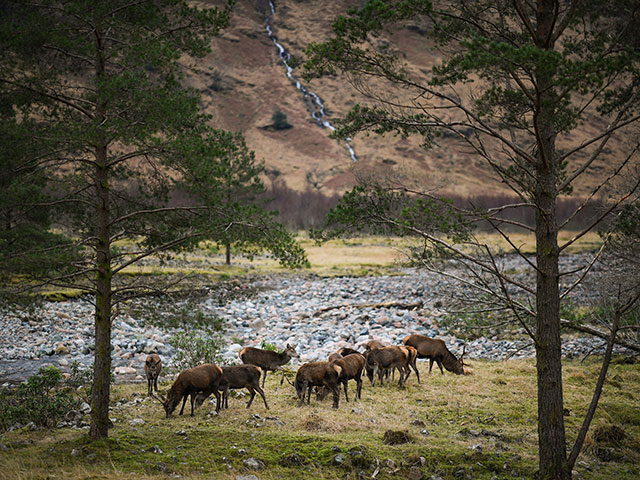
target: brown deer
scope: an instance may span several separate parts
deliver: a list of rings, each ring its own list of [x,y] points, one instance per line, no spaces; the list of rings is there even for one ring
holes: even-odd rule
[[[420,385],[420,377],[419,372],[417,368],[416,362],[417,358],[417,351],[415,347],[409,346],[402,347],[407,350],[407,362],[405,366],[406,374],[405,379],[405,383],[408,378],[411,372],[411,368],[415,372],[417,380]]]
[[[160,357],[156,354],[151,354],[146,357],[144,368],[148,383],[148,396],[152,396],[154,387],[156,392],[158,392],[157,381],[162,368],[162,362]]]
[[[333,395],[333,408],[338,408],[339,404],[339,395],[338,380],[342,372],[342,367],[333,363],[323,361],[318,362],[312,362],[303,364],[297,371],[294,384],[299,401],[298,406],[302,406],[307,395],[307,403],[309,405],[312,388],[315,386],[327,388]]]
[[[428,369],[430,374],[435,360],[443,375],[443,367],[454,374],[464,374],[464,364],[463,359],[466,349],[466,344],[463,348],[463,352],[458,360],[447,348],[443,340],[430,338],[423,335],[414,334],[407,336],[402,340],[405,345],[414,347],[417,351],[417,358],[429,358],[430,364]]]
[[[222,408],[228,408],[228,401],[229,389],[237,389],[246,388],[249,392],[251,396],[245,408],[250,408],[257,391],[263,399],[266,409],[269,409],[264,392],[260,386],[260,378],[262,371],[257,365],[244,365],[222,366],[222,377],[219,383],[219,387],[222,391]],[[209,395],[203,393],[199,393],[196,399],[196,408],[200,407]]]
[[[269,350],[265,350],[253,347],[246,347],[239,351],[239,357],[244,364],[251,364],[259,366],[264,372],[262,383],[262,387],[264,388],[267,372],[270,371],[282,370],[281,386],[283,384],[285,372],[282,366],[290,361],[291,358],[300,358],[294,346],[287,344],[285,350],[281,353]]]
[[[361,352],[358,351],[348,347],[342,347],[336,352],[332,354],[328,357],[328,361],[331,362],[347,356],[347,355],[356,354],[360,354],[361,356]]]
[[[399,384],[400,388],[404,386],[405,366],[408,357],[408,353],[403,347],[397,346],[388,346],[390,347],[376,348],[365,352],[366,364],[366,369],[367,375],[374,387],[376,374],[383,385],[383,372],[387,369],[398,369],[400,373]]]
[[[360,354],[362,353],[354,349],[347,347],[342,347],[336,352],[344,357],[351,354]]]
[[[356,398],[361,399],[362,380],[361,377],[366,361],[365,357],[360,352],[356,352],[329,362],[341,367],[342,371],[338,379],[338,383],[343,385],[346,401],[349,402],[348,397],[348,387],[347,389],[348,380],[352,379],[356,381]],[[330,390],[326,387],[320,387],[317,391],[317,400],[323,400],[329,394]]]
[[[360,345],[364,346],[366,352],[367,351],[375,349],[384,348],[385,346],[384,344],[376,340],[370,340]]]
[[[222,377],[222,370],[219,366],[212,364],[203,364],[181,372],[176,379],[165,397],[159,394],[158,399],[162,402],[166,415],[167,419],[175,409],[182,399],[182,406],[179,414],[182,415],[184,410],[185,404],[188,396],[191,396],[191,416],[194,416],[194,404],[196,397],[199,393],[203,393],[205,397],[213,393],[216,395],[216,412],[219,412],[221,404],[218,390],[220,381]]]

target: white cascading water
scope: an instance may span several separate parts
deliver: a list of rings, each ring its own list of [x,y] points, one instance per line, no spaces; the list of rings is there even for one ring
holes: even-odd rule
[[[302,92],[305,103],[316,123],[323,128],[335,131],[336,129],[330,122],[324,119],[326,113],[324,105],[319,96],[305,87],[301,83],[293,74],[293,68],[289,65],[290,55],[282,45],[278,41],[271,28],[271,18],[275,13],[275,6],[273,2],[269,0],[269,5],[272,15],[266,16],[265,20],[266,30],[269,38],[274,44],[278,50],[278,54],[286,69],[286,76],[295,84],[296,88]],[[351,139],[349,137],[345,143],[352,161],[356,163],[357,157],[353,148],[350,143]]]

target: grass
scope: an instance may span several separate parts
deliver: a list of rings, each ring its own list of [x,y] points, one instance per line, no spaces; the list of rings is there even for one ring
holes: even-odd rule
[[[255,474],[261,479],[296,479],[373,478],[382,479],[405,478],[414,466],[427,478],[434,474],[446,479],[532,478],[537,467],[536,400],[535,366],[533,360],[512,360],[505,362],[474,361],[469,376],[427,374],[427,363],[419,363],[423,383],[418,385],[412,374],[404,391],[394,384],[372,387],[366,382],[361,401],[341,402],[338,411],[332,409],[330,399],[298,408],[293,388],[287,384],[280,386],[277,376],[268,376],[265,390],[271,410],[266,410],[257,396],[250,410],[245,409],[246,398],[230,398],[230,409],[214,415],[214,406],[208,402],[192,417],[174,415],[166,420],[161,406],[145,396],[146,384],[115,385],[112,396],[114,425],[107,441],[90,443],[85,432],[69,429],[30,432],[18,431],[0,435],[1,480],[70,479],[163,479],[178,476],[188,479],[234,479],[239,475]],[[593,425],[620,425],[627,437],[614,448],[617,461],[604,462],[595,457],[599,445],[589,435],[577,467],[584,480],[631,479],[640,476],[640,399],[636,393],[640,380],[640,365],[613,364]],[[575,438],[599,370],[593,359],[585,364],[571,361],[564,366],[567,440]],[[382,441],[386,430],[406,430],[414,442],[391,446]],[[265,468],[253,472],[242,463],[250,456],[259,460]],[[136,427],[129,424],[132,418],[142,418],[145,423]],[[169,388],[166,379],[161,389]]]

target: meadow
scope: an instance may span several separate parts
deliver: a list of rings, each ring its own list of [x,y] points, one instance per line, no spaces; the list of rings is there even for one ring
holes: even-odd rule
[[[350,403],[342,395],[338,411],[332,408],[330,399],[298,407],[294,389],[286,381],[281,387],[279,375],[268,376],[265,390],[270,409],[266,410],[259,398],[246,410],[247,395],[238,392],[229,399],[230,408],[215,415],[215,405],[207,401],[192,417],[175,413],[167,419],[159,402],[146,396],[146,383],[115,385],[113,390],[111,418],[115,421],[108,440],[90,443],[86,431],[66,428],[51,430],[19,430],[0,435],[0,480],[79,479],[240,479],[249,474],[261,479],[405,478],[480,479],[533,478],[537,467],[536,394],[534,360],[511,360],[504,362],[473,361],[467,375],[429,373],[426,362],[418,362],[423,382],[418,384],[413,374],[404,390],[393,384],[372,387],[365,381],[361,400],[353,400],[354,382],[350,382]],[[603,396],[576,470],[583,480],[638,478],[640,467],[640,365],[619,362],[612,364]],[[565,418],[569,442],[574,438],[589,400],[599,367],[596,358],[585,362],[569,361],[565,363]],[[161,390],[166,390],[170,384],[165,375]]]
[[[230,408],[215,415],[215,405],[207,401],[192,417],[188,415],[165,417],[161,404],[146,395],[146,383],[115,384],[111,396],[113,427],[106,441],[90,442],[86,428],[31,429],[27,427],[0,434],[0,480],[161,479],[335,479],[491,479],[534,478],[537,467],[536,380],[535,359],[501,361],[473,360],[465,375],[441,374],[436,370],[429,375],[427,362],[417,362],[423,382],[419,385],[412,374],[403,390],[393,383],[373,387],[366,380],[360,401],[353,400],[355,382],[350,382],[350,403],[341,394],[339,410],[332,409],[330,398],[298,407],[293,387],[286,383],[280,385],[279,375],[268,375],[265,391],[271,409],[266,410],[259,398],[246,410],[247,395],[241,391],[230,398]],[[616,357],[610,368],[600,403],[576,467],[577,477],[584,480],[631,479],[640,477],[640,364]],[[401,264],[403,240],[371,237],[333,241],[321,248],[304,238],[314,274],[325,276],[389,274]],[[565,420],[569,445],[578,432],[599,372],[598,357],[564,361]],[[230,268],[213,261],[214,247],[208,246],[183,258],[191,268],[200,262],[206,276],[224,278],[253,273],[281,274],[281,270],[269,259],[257,259],[253,264],[238,258]],[[172,268],[182,272],[185,267],[155,266],[146,274],[171,274]],[[576,247],[587,251],[597,244],[597,236],[584,238]],[[163,372],[161,390],[170,388],[171,377]],[[531,240],[523,237],[522,246]],[[287,373],[293,380],[294,370]]]

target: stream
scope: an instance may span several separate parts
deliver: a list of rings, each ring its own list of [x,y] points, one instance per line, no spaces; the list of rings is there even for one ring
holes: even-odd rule
[[[313,120],[321,127],[335,132],[336,128],[329,121],[325,119],[326,115],[325,105],[317,94],[305,87],[293,74],[293,69],[289,64],[291,58],[290,54],[278,40],[274,34],[272,28],[272,18],[276,12],[274,2],[269,0],[269,6],[271,14],[265,17],[265,25],[268,37],[273,42],[277,49],[279,57],[286,68],[286,75],[302,94],[305,105],[310,112]],[[352,162],[356,162],[358,159],[349,137],[345,143],[349,152]]]

